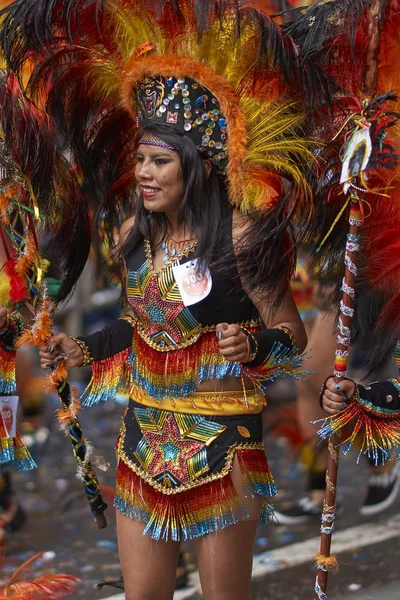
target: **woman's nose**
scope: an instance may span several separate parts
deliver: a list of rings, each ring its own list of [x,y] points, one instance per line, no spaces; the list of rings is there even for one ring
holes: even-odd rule
[[[136,166],[136,177],[139,179],[147,179],[151,178],[151,174],[150,165],[147,160],[139,163]]]

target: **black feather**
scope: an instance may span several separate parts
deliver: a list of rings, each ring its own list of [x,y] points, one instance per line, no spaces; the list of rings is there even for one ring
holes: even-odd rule
[[[55,301],[61,301],[70,293],[85,265],[90,247],[90,224],[87,204],[71,166],[58,150],[56,137],[47,118],[24,95],[19,87],[15,77],[11,74],[9,78],[0,78],[0,105],[1,109],[0,120],[6,147],[25,178],[31,185],[41,213],[44,219],[43,224],[47,237],[51,237],[52,255],[62,276],[63,283]]]

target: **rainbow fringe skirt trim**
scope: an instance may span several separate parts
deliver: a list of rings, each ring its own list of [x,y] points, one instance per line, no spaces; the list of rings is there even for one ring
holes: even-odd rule
[[[145,523],[144,533],[156,540],[188,540],[225,528],[249,517],[232,480],[231,473],[235,457],[238,461],[246,495],[263,497],[261,520],[265,524],[274,511],[268,500],[278,493],[268,463],[263,444],[261,414],[220,417],[172,412],[141,405],[131,401],[126,413],[117,446],[118,462],[115,507],[125,515]]]

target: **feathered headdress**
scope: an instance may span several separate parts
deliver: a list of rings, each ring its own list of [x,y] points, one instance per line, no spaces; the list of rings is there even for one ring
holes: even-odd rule
[[[31,0],[17,1],[2,13],[2,44],[10,67],[19,71],[29,59],[36,65],[27,91],[55,118],[72,149],[95,206],[121,220],[126,210],[131,210],[133,182],[132,155],[135,129],[147,119],[145,103],[156,103],[152,120],[180,127],[224,174],[230,201],[239,209],[262,221],[252,233],[252,253],[260,258],[257,267],[249,276],[250,288],[269,280],[272,285],[287,276],[282,259],[282,246],[272,244],[272,235],[285,237],[288,224],[296,215],[299,221],[309,218],[311,191],[307,176],[314,159],[305,131],[306,123],[301,101],[301,90],[292,84],[289,96],[285,77],[298,73],[298,63],[294,46],[282,36],[279,28],[268,15],[244,2],[139,1],[91,0],[34,0],[34,11]],[[269,218],[274,225],[262,227]]]

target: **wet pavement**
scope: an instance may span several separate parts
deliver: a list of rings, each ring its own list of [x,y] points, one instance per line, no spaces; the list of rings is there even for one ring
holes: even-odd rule
[[[25,559],[40,551],[45,553],[34,565],[34,577],[55,571],[80,576],[81,582],[74,597],[89,600],[103,599],[118,594],[113,588],[95,589],[100,580],[118,580],[120,575],[116,538],[114,510],[111,505],[112,486],[115,474],[114,446],[124,408],[122,404],[108,404],[81,411],[81,421],[85,434],[95,445],[97,454],[103,456],[111,465],[106,473],[98,471],[100,480],[105,485],[104,494],[109,502],[107,530],[98,530],[92,519],[81,484],[75,477],[75,465],[69,440],[60,433],[53,412],[57,405],[55,399],[48,402],[43,424],[51,431],[46,443],[35,449],[35,457],[39,465],[37,472],[18,474],[15,478],[15,486],[29,518],[23,528],[9,537],[6,550],[8,559],[1,567],[0,583]],[[359,515],[358,510],[365,494],[368,471],[366,464],[355,465],[355,453],[341,461],[339,477],[339,498],[345,512],[337,518],[337,532],[344,532],[349,528],[368,523],[372,531],[377,522],[382,524],[381,529],[399,528],[392,538],[376,543],[371,532],[371,546],[358,547],[358,537],[340,556],[340,571],[329,579],[329,600],[352,598],[356,600],[400,600],[400,577],[398,567],[400,552],[400,517],[392,523],[387,520],[400,512],[400,496],[394,507],[380,518],[367,520]],[[254,579],[253,600],[309,600],[314,597],[313,589],[315,573],[310,557],[294,567],[295,544],[318,537],[319,525],[317,520],[312,523],[294,527],[272,525],[259,528],[255,551],[260,557],[260,563],[268,566],[269,572]],[[280,490],[276,506],[282,509],[305,488],[305,474],[287,441],[269,432],[266,439],[269,461]],[[282,414],[269,407],[265,422],[274,429]],[[185,548],[190,569],[195,570],[195,559],[188,544]],[[200,598],[199,593],[191,593],[187,598]],[[274,560],[274,552],[280,551],[279,560]],[[303,546],[297,546],[296,553],[302,553]]]

